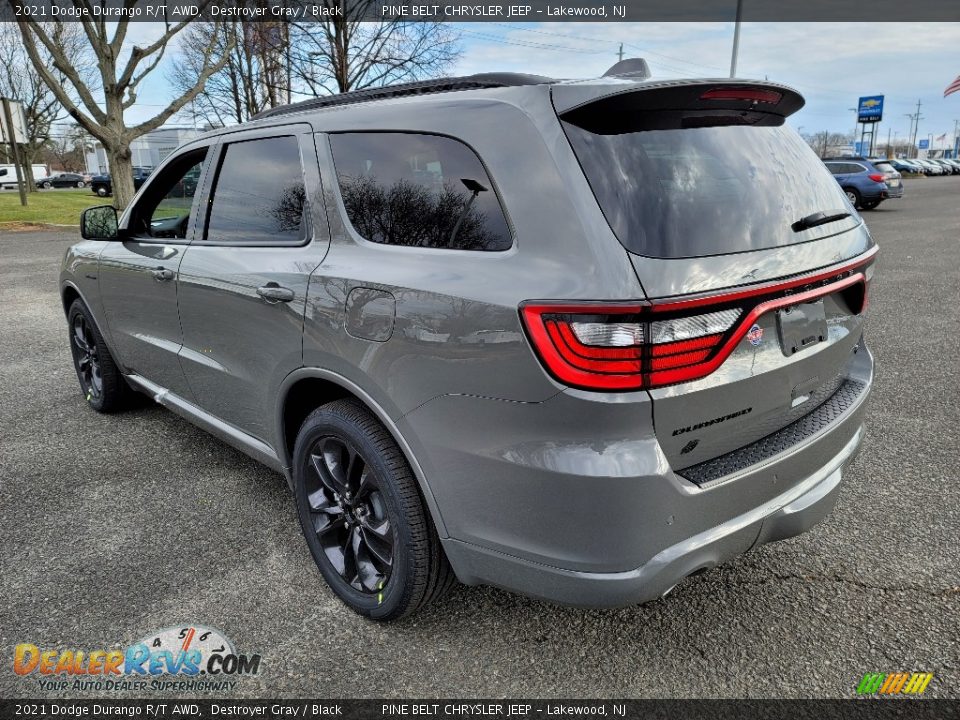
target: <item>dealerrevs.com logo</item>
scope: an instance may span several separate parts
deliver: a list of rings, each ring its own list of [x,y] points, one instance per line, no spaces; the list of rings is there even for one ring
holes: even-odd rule
[[[239,677],[259,674],[261,666],[260,654],[239,654],[230,640],[216,629],[194,624],[160,630],[123,649],[45,649],[29,643],[17,644],[14,653],[13,670],[17,675],[36,678],[40,689],[46,691],[84,690],[95,691],[233,691]]]

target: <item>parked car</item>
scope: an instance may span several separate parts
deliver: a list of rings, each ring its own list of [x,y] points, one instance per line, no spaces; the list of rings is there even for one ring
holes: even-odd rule
[[[903,159],[888,159],[887,162],[899,172],[901,173],[922,174],[923,172],[922,168],[912,163],[911,161]]]
[[[938,176],[945,174],[945,170],[938,164],[934,163],[927,159],[916,159],[913,161],[923,167],[927,175]]]
[[[850,203],[856,208],[867,210],[873,210],[884,200],[890,197],[901,197],[903,185],[898,182],[897,188],[892,188],[887,184],[884,173],[864,158],[848,158],[846,159],[825,159],[824,163],[845,193]]]
[[[939,165],[943,168],[945,174],[956,174],[960,173],[960,169],[954,165],[948,160],[943,158],[936,158],[930,160]]]
[[[899,198],[903,196],[904,189],[902,182],[902,175],[893,165],[888,159],[876,159],[869,161],[873,168],[883,174],[884,182],[888,185],[888,198]]]
[[[960,160],[953,158],[949,158],[945,160],[954,167],[955,174],[960,174]]]
[[[285,475],[309,549],[328,586],[353,610],[380,621],[401,617],[439,596],[454,581],[494,585],[550,600],[589,606],[620,606],[661,598],[682,580],[761,544],[802,533],[829,513],[862,436],[861,422],[873,375],[873,359],[864,338],[864,310],[877,249],[864,223],[814,153],[784,121],[804,104],[800,94],[784,85],[744,80],[646,81],[645,64],[630,59],[593,83],[507,73],[425,81],[310,100],[264,112],[252,121],[195,138],[169,155],[120,217],[110,205],[84,211],[79,242],[63,258],[60,288],[80,390],[92,411],[116,412],[136,389]],[[183,197],[183,178],[198,175],[194,197]]]
[[[112,195],[112,181],[110,173],[93,177],[91,187],[94,193],[101,197]],[[133,167],[133,173],[134,187],[137,191],[141,187],[152,172],[152,168],[138,167]]]
[[[81,174],[71,173],[58,173],[40,179],[36,181],[37,187],[42,189],[74,187],[79,188],[86,187],[86,182]]]

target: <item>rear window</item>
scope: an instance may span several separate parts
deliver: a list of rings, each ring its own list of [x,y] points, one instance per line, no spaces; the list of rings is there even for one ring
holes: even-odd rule
[[[873,163],[874,167],[881,172],[886,173],[894,173],[896,172],[895,168],[891,165],[887,163]]]
[[[686,127],[603,134],[564,121],[563,126],[606,219],[623,245],[631,252],[651,257],[672,258],[729,254],[791,245],[829,235],[852,226],[856,220],[833,223],[797,233],[790,225],[812,213],[849,208],[837,181],[796,132],[784,126],[744,126]]]

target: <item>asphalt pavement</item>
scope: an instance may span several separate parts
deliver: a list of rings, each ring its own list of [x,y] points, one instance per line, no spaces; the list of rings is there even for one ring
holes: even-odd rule
[[[115,416],[96,415],[83,402],[72,366],[57,285],[60,257],[76,236],[63,232],[0,232],[0,676],[0,697],[83,697],[84,692],[40,689],[36,674],[21,678],[13,673],[13,647],[28,642],[43,648],[113,649],[123,647],[161,628],[198,623],[222,630],[242,652],[262,655],[259,674],[240,678],[231,695],[252,697],[849,697],[865,672],[933,672],[926,696],[960,698],[960,194],[960,177],[907,180],[905,196],[864,215],[882,250],[870,299],[868,341],[877,357],[876,387],[867,413],[865,446],[845,477],[836,510],[810,533],[760,549],[681,584],[669,597],[648,606],[596,612],[554,606],[493,589],[457,587],[443,601],[401,623],[382,625],[363,620],[342,606],[324,584],[308,553],[283,479],[165,410],[151,405]]]

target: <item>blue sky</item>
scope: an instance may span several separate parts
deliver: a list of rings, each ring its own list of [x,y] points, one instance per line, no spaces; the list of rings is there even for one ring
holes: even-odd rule
[[[908,133],[910,120],[905,115],[914,111],[918,98],[922,104],[919,137],[953,135],[954,119],[960,119],[960,92],[944,99],[942,90],[960,74],[960,23],[743,23],[737,76],[775,81],[796,87],[808,102],[789,122],[806,134],[822,130],[852,132],[855,121],[853,109],[860,95],[886,95],[884,118],[878,129],[878,140],[886,141],[887,130],[901,139]],[[568,78],[597,77],[616,61],[621,41],[626,56],[646,57],[656,78],[728,76],[733,33],[733,23],[463,23],[455,25],[462,33],[464,53],[453,74],[496,71],[518,71]],[[161,70],[149,81],[128,118],[132,121],[151,115],[170,94]],[[152,29],[144,24],[135,24],[131,31],[147,37]]]

